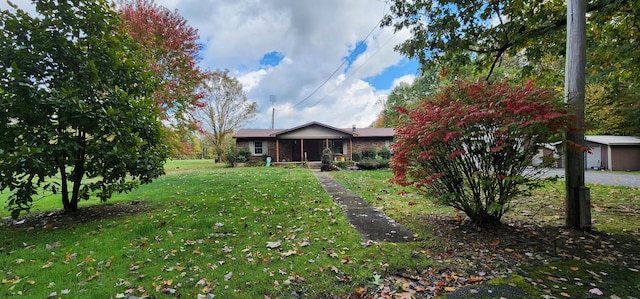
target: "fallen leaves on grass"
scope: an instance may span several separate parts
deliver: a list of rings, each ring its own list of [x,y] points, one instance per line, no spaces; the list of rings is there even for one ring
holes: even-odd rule
[[[590,295],[591,294],[598,295],[598,296],[603,295],[603,292],[597,288],[593,288],[589,290]]]
[[[282,241],[280,240],[273,242],[267,242],[267,243],[266,247],[269,248],[277,248],[281,246]]]
[[[8,226],[25,227],[42,227],[49,228],[56,227],[61,224],[67,225],[75,223],[82,223],[115,217],[123,215],[131,215],[149,210],[151,208],[142,201],[134,201],[111,204],[103,204],[81,207],[76,211],[71,212],[62,210],[51,211],[29,214],[19,221],[4,224]],[[59,246],[58,241],[53,244],[47,244],[48,246],[55,245]],[[0,223],[1,226],[5,223]]]
[[[407,269],[388,275],[378,290],[378,295],[385,299],[407,292],[414,294],[416,298],[430,298],[496,278],[506,278],[515,273],[519,273],[521,268],[541,265],[550,259],[624,265],[630,270],[640,264],[640,257],[635,249],[640,246],[640,242],[619,243],[614,237],[597,231],[579,232],[559,227],[541,226],[531,223],[509,223],[500,228],[490,229],[481,229],[464,222],[460,222],[452,217],[428,215],[422,219],[443,242],[439,246],[418,251],[414,255],[423,255],[432,260],[442,268],[416,269]],[[546,288],[551,298],[572,298],[585,297],[585,293],[573,295],[566,291],[552,289],[547,283],[584,285],[584,283],[571,277],[572,273],[584,271],[590,275],[597,284],[608,273],[592,271],[575,266],[565,268],[564,276],[548,275],[547,281],[525,278],[526,281],[537,287]],[[587,291],[592,295],[600,296],[603,292],[594,287]],[[549,271],[560,271],[558,267],[550,266]]]

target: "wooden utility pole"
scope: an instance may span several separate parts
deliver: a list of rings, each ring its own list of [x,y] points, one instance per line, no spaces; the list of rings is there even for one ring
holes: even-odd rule
[[[567,227],[587,230],[591,228],[590,205],[589,189],[585,187],[585,157],[581,147],[585,147],[584,135],[585,79],[586,57],[586,0],[567,0],[567,34],[565,76],[565,91],[564,95],[565,101],[576,117],[570,131],[566,132],[566,143],[564,147],[566,192],[565,207],[565,223]]]
[[[276,96],[274,95],[270,95],[270,100],[272,103],[272,116],[271,129],[274,129],[275,113],[275,109],[274,104],[276,100]]]

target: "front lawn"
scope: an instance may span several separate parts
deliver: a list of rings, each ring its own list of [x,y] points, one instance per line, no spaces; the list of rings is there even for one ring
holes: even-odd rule
[[[260,168],[225,168],[203,161],[173,161],[166,164],[167,175],[128,194],[117,195],[104,206],[92,206],[97,200],[82,204],[83,215],[68,215],[50,211],[31,216],[15,224],[5,217],[0,228],[3,238],[0,244],[0,297],[47,298],[131,298],[147,296],[153,298],[261,298],[318,297],[375,290],[381,283],[386,274],[408,266],[422,268],[428,267],[429,259],[413,255],[422,245],[418,242],[399,245],[391,243],[366,244],[347,222],[346,218],[320,186],[313,174],[308,169]],[[59,198],[47,197],[36,202],[35,211],[48,210],[42,207],[59,206]]]
[[[457,211],[427,201],[413,190],[388,183],[390,171],[353,171],[331,172],[332,176],[414,232],[420,241],[407,243],[366,243],[348,223],[341,210],[324,191],[310,170],[267,167],[243,168],[226,168],[206,160],[170,161],[166,166],[167,175],[128,194],[117,195],[105,205],[97,204],[97,199],[82,203],[81,214],[63,214],[52,209],[61,205],[53,195],[37,201],[32,215],[15,223],[2,210],[0,254],[0,296],[30,298],[214,298],[359,297],[368,295],[428,298],[436,294],[456,294],[460,292],[498,291],[500,285],[516,286],[530,297],[543,298],[560,297],[585,298],[616,295],[622,298],[640,293],[639,255],[637,249],[640,220],[636,212],[640,207],[639,189],[592,185],[594,232],[584,233],[562,229],[562,182],[548,185],[531,198],[517,200],[520,205],[506,216],[504,228],[496,230],[477,229],[468,225]]]

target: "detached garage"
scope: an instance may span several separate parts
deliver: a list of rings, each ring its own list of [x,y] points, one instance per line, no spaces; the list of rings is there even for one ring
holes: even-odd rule
[[[587,169],[601,169],[621,171],[640,171],[640,138],[632,136],[593,135],[585,135],[586,145],[591,148],[590,153],[587,153],[585,159],[585,165]]]

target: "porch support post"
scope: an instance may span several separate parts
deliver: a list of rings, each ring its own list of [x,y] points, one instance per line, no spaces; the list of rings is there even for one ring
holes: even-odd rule
[[[279,159],[279,139],[276,139],[276,162],[280,162]]]
[[[353,160],[353,155],[352,157],[353,149],[353,141],[351,138],[349,141],[349,156],[350,160],[354,161]]]
[[[304,158],[305,158],[304,147],[304,139],[300,139],[300,162],[306,162]]]

